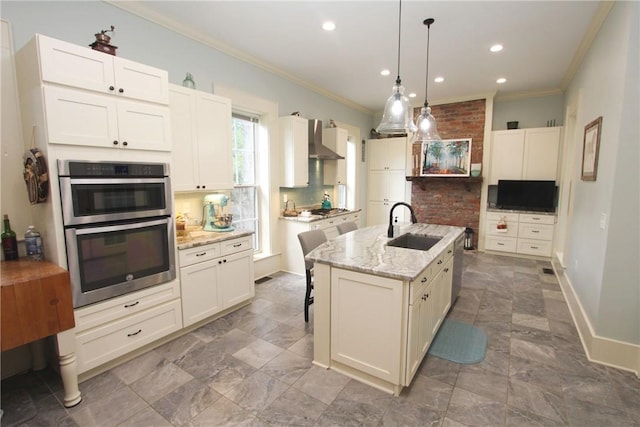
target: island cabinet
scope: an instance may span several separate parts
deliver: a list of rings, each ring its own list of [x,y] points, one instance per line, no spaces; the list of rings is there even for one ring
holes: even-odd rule
[[[45,131],[46,143],[134,150],[171,151],[168,75],[166,71],[38,34],[15,54],[25,136],[32,134],[32,126],[37,125]]]
[[[222,311],[252,298],[255,294],[254,286],[252,236],[247,236],[216,243],[208,244],[179,251],[179,256],[183,322],[185,327],[192,325],[204,319],[209,318]]]
[[[232,168],[231,101],[226,98],[176,85],[170,85],[171,131],[175,148],[171,154],[173,170],[171,175],[173,191],[187,191],[232,189],[234,184]]]
[[[410,384],[451,305],[452,286],[453,244],[453,239],[435,247],[437,254],[413,279],[402,279],[340,267],[350,262],[343,260],[337,261],[332,265],[315,262],[316,281],[314,310],[314,363],[340,372],[398,396],[402,388]],[[354,252],[353,259],[363,259],[355,240],[350,240],[347,234],[344,245],[345,253]],[[410,252],[422,252],[413,260],[422,260],[423,252],[400,248],[407,260],[412,257]],[[356,236],[373,228],[380,230],[384,227],[370,227],[355,232]],[[394,248],[388,257],[398,258]],[[336,240],[332,247],[340,246],[340,240]],[[384,259],[386,255],[378,253],[377,258]],[[330,258],[338,260],[338,256],[334,253]],[[370,251],[376,252],[376,243]]]

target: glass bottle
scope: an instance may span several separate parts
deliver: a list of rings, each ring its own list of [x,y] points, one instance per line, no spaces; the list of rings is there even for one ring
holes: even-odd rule
[[[25,244],[27,257],[32,260],[42,261],[44,259],[42,239],[40,233],[31,224],[25,234]]]
[[[16,260],[18,259],[18,252],[17,241],[15,232],[11,229],[8,215],[4,213],[4,223],[3,232],[1,233],[1,237],[2,245],[4,256],[5,261]]]
[[[192,74],[188,72],[186,75],[185,79],[184,79],[182,84],[183,86],[188,88],[195,89],[196,87],[193,78]]]

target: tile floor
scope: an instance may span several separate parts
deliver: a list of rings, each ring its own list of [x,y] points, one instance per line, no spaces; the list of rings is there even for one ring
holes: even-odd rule
[[[428,355],[411,385],[396,398],[338,374],[312,366],[313,329],[303,321],[304,278],[279,272],[270,280],[257,286],[253,304],[81,384],[83,402],[68,410],[61,405],[61,383],[52,370],[15,376],[2,382],[3,426],[220,426],[224,425],[273,426],[293,425],[338,426],[554,426],[640,426],[640,380],[631,374],[587,361],[555,276],[541,272],[549,263],[465,252],[465,268],[462,293],[448,316],[480,326],[489,336],[486,360],[476,365],[459,365]]]

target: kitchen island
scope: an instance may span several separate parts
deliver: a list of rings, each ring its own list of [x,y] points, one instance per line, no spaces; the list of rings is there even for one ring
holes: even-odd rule
[[[409,385],[452,303],[453,258],[462,256],[453,249],[463,236],[464,227],[424,224],[401,225],[395,237],[405,235],[430,237],[435,244],[427,250],[388,246],[393,239],[387,236],[387,225],[380,225],[361,229],[342,235],[323,244],[308,254],[306,258],[314,262],[314,364],[334,370],[395,395],[399,394],[402,388]]]

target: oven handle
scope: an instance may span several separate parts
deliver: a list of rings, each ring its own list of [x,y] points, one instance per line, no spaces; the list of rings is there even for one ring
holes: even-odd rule
[[[78,235],[94,234],[97,232],[107,232],[138,229],[158,225],[165,225],[171,223],[171,217],[163,217],[165,218],[150,220],[142,220],[131,223],[124,224],[120,223],[113,225],[96,226],[92,227],[83,228],[67,227],[75,229],[75,234]]]
[[[150,183],[148,184],[164,183],[166,180],[166,178],[82,178],[60,177],[60,179],[67,179],[71,185],[80,185],[115,184],[141,184]]]

